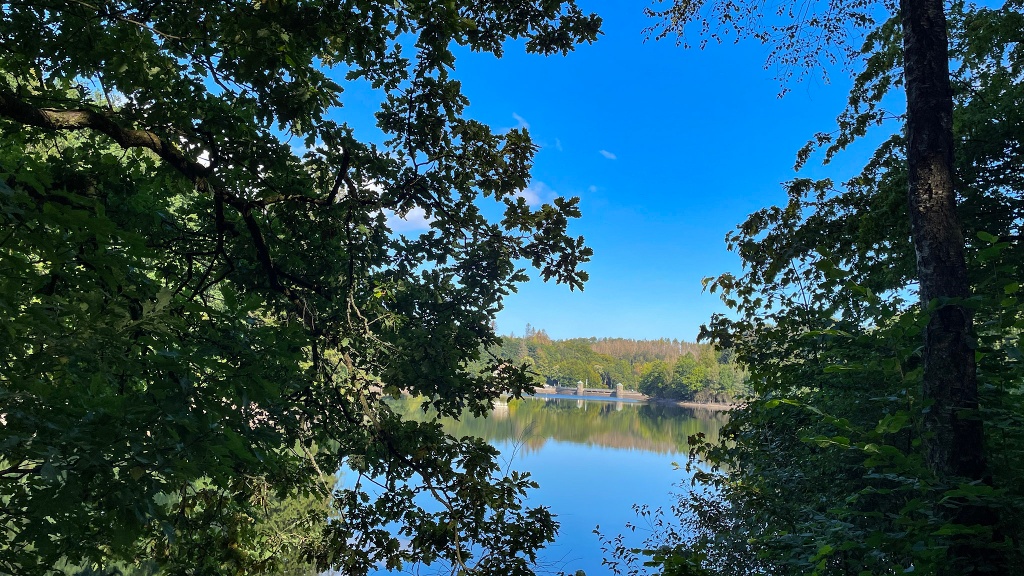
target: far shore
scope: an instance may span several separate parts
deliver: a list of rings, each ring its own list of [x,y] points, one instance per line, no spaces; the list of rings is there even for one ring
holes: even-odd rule
[[[556,387],[538,387],[534,392],[533,396],[556,396],[566,398],[574,397],[588,400],[603,401],[645,402],[649,403],[674,405],[685,408],[714,410],[715,411],[728,411],[740,406],[740,403],[699,402],[691,401],[680,401],[675,399],[650,397],[634,391],[625,391],[629,395],[621,398],[609,395],[589,395],[579,396],[567,389],[560,393]]]
[[[728,411],[740,406],[740,404],[734,403],[706,403],[687,401],[679,401],[668,399],[650,399],[649,402],[674,404],[675,405],[686,408],[699,408],[713,410]]]
[[[729,403],[707,402],[683,401],[667,398],[660,398],[648,397],[647,402],[651,403],[673,405],[685,408],[695,408],[722,411],[729,411],[742,405],[739,403]]]

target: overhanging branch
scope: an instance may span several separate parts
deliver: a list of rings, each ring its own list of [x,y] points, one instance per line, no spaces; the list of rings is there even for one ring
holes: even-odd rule
[[[171,166],[194,182],[209,176],[212,172],[209,168],[185,156],[176,146],[151,131],[123,128],[107,115],[88,109],[77,109],[65,110],[35,107],[21,99],[13,92],[0,86],[0,115],[22,124],[55,131],[95,130],[108,136],[125,148],[143,148],[151,150]]]
[[[0,116],[22,124],[54,131],[93,130],[107,135],[124,148],[143,148],[151,150],[169,165],[204,190],[210,190],[206,179],[213,173],[212,169],[186,157],[176,146],[151,131],[123,128],[108,116],[96,111],[85,109],[64,110],[34,107],[6,88],[0,86]],[[320,199],[297,195],[288,195],[261,201],[243,200],[228,194],[215,194],[216,201],[226,203],[240,212],[249,232],[261,266],[267,275],[271,289],[285,296],[292,304],[314,334],[318,334],[312,311],[303,298],[281,281],[282,273],[271,257],[270,248],[259,224],[252,214],[253,208],[283,201],[298,201],[322,204],[333,201],[338,192],[337,185],[329,199]],[[310,287],[309,283],[300,281],[292,275],[283,275],[298,284]],[[346,178],[348,154],[339,179]],[[223,226],[223,213],[218,213],[218,227]]]

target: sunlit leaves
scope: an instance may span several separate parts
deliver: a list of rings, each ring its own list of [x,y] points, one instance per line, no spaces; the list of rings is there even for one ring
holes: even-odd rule
[[[764,68],[774,70],[779,80],[787,82],[795,77],[801,79],[810,71],[818,71],[827,77],[826,70],[838,64],[849,66],[857,60],[864,31],[872,29],[880,20],[885,21],[887,11],[895,8],[895,2],[871,0],[812,2],[763,2],[736,0],[716,1],[694,0],[672,0],[667,8],[647,8],[647,13],[659,21],[647,31],[659,39],[674,36],[683,47],[698,46],[703,49],[709,42],[738,41],[747,37],[753,38],[770,48]]]

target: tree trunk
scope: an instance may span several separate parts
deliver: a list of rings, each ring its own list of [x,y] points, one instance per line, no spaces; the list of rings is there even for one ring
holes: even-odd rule
[[[953,176],[952,91],[949,75],[948,42],[943,0],[901,0],[900,5],[904,39],[904,69],[907,98],[907,123],[908,198],[922,304],[931,311],[925,335],[923,393],[931,405],[924,418],[927,462],[941,483],[956,478],[985,481],[987,477],[982,421],[978,417],[978,391],[974,350],[971,344],[973,328],[971,312],[959,304],[948,304],[946,300],[966,298],[970,293],[964,253],[964,240],[957,212]],[[983,570],[975,560],[982,560],[983,549],[966,543],[953,546],[950,570]],[[961,524],[992,526],[995,517],[989,508],[961,505],[950,519]]]

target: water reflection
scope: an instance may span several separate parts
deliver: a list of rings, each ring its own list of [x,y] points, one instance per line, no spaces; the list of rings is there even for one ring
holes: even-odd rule
[[[688,436],[703,432],[710,440],[717,440],[721,427],[728,421],[726,412],[685,408],[669,405],[563,397],[533,397],[497,404],[488,418],[477,418],[467,414],[459,420],[444,418],[439,420],[452,436],[479,436],[500,450],[502,462],[512,469],[529,472],[541,487],[531,492],[526,505],[542,505],[550,507],[561,527],[556,542],[539,552],[537,574],[575,573],[583,569],[588,576],[614,576],[602,562],[605,553],[594,529],[599,527],[606,536],[623,535],[622,544],[630,548],[643,545],[643,526],[633,532],[626,525],[638,521],[633,505],[668,508],[676,502],[679,494],[690,490],[690,473],[672,464],[685,458]],[[433,419],[435,415],[423,413],[423,399],[404,397],[392,402],[392,409],[411,420]],[[452,573],[441,566],[406,567],[406,573],[427,575]],[[375,576],[389,576],[395,572],[379,571]]]
[[[489,418],[477,418],[467,415],[459,420],[444,417],[440,420],[447,430],[455,436],[475,435],[493,444],[517,442],[525,453],[541,450],[549,440],[592,446],[649,452],[662,455],[687,452],[687,436],[703,432],[710,440],[717,440],[719,431],[728,419],[725,412],[664,405],[617,401],[601,401],[539,396],[497,404]],[[393,408],[406,418],[421,420],[432,416],[423,414],[421,398],[403,398],[395,401]]]

